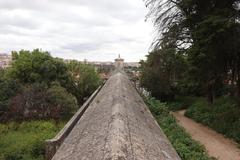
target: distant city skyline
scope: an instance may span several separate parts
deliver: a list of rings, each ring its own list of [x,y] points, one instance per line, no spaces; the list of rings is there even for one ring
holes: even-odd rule
[[[120,53],[126,62],[137,62],[141,59],[144,59],[149,50],[152,41],[153,33],[152,23],[144,21],[149,10],[145,6],[143,0],[123,0],[119,1],[105,0],[93,0],[89,1],[77,0],[70,1],[66,0],[43,0],[39,1],[25,0],[0,0],[0,52],[5,53],[9,53],[14,50],[18,51],[22,49],[29,50],[40,48],[45,51],[49,51],[52,56],[67,59],[72,59],[94,61],[113,61]]]

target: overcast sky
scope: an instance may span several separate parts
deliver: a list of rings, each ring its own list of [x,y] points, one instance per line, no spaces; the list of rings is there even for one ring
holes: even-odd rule
[[[76,59],[81,60],[86,59],[92,61],[112,61],[119,54],[127,61],[138,61],[144,58],[148,51],[153,37],[153,28],[151,22],[145,22],[145,17],[148,11],[144,4],[143,0],[0,0],[0,53],[9,53],[13,50],[41,48],[50,52],[54,56],[70,59]]]

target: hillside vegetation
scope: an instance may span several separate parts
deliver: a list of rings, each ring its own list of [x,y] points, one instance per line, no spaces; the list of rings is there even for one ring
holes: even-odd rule
[[[37,49],[30,51],[22,50],[18,52],[12,52],[13,62],[9,68],[0,71],[0,160],[43,160],[45,152],[45,140],[52,138],[56,135],[66,122],[77,110],[82,104],[94,91],[101,83],[101,81],[93,66],[92,66],[75,61],[66,62],[62,59],[54,58],[47,52]]]
[[[0,124],[0,160],[44,160],[45,146],[45,140],[48,139],[53,138],[56,134],[63,126],[66,122],[61,122],[57,124],[53,121],[31,121],[27,122],[23,122],[21,123],[13,122],[5,124]]]
[[[79,107],[84,101],[84,99],[91,95],[94,90],[99,86],[101,82],[98,74],[92,66],[75,61],[71,61],[66,63],[61,59],[52,57],[49,53],[38,49],[31,51],[27,51],[23,50],[19,52],[12,52],[13,62],[11,66],[5,70],[0,71],[0,122],[12,120],[21,120],[44,119],[53,119],[57,120],[71,116]]]
[[[176,120],[170,113],[170,111],[166,103],[162,103],[159,101],[153,98],[148,98],[144,100],[148,105],[150,110],[163,130],[166,135],[181,158],[183,160],[212,160],[212,158],[208,157],[207,153],[203,146],[202,146],[197,142],[192,139],[191,139],[190,135],[187,134],[184,129],[177,124]]]

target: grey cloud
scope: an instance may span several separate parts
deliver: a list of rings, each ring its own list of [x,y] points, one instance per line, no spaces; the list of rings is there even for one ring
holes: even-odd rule
[[[0,0],[0,38],[1,48],[0,52],[8,51],[14,48],[32,49],[34,47],[42,48],[51,51],[54,56],[60,53],[60,56],[69,58],[68,56],[63,54],[71,52],[71,56],[79,58],[97,59],[104,58],[108,60],[120,52],[125,56],[131,59],[135,58],[140,59],[147,53],[151,38],[151,24],[147,24],[144,22],[146,11],[142,0],[122,0],[118,1],[112,0]],[[6,39],[10,43],[6,43]],[[101,56],[93,56],[95,55],[103,55]],[[140,53],[138,54],[131,54],[133,53]]]
[[[66,45],[65,45],[61,47],[61,48],[73,51],[80,53],[83,53],[87,51],[87,52],[91,51],[95,51],[101,47],[101,45],[100,44],[92,43],[71,43]]]
[[[33,20],[27,18],[21,17],[14,17],[16,18],[10,17],[4,17],[0,16],[0,22],[1,26],[17,27],[27,29],[38,29],[36,28],[40,27],[41,24]]]
[[[33,10],[40,9],[44,11],[46,9],[50,9],[51,7],[51,5],[49,5],[51,2],[51,0],[0,0],[0,9],[14,10],[17,9],[24,9]]]

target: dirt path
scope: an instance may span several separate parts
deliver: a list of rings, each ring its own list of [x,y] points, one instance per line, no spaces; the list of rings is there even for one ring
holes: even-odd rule
[[[198,141],[205,146],[210,156],[217,158],[219,160],[240,160],[240,150],[235,143],[209,128],[202,125],[184,116],[185,111],[174,112],[173,114],[178,121],[178,122],[181,126],[185,128],[185,129],[192,137],[194,139]]]

